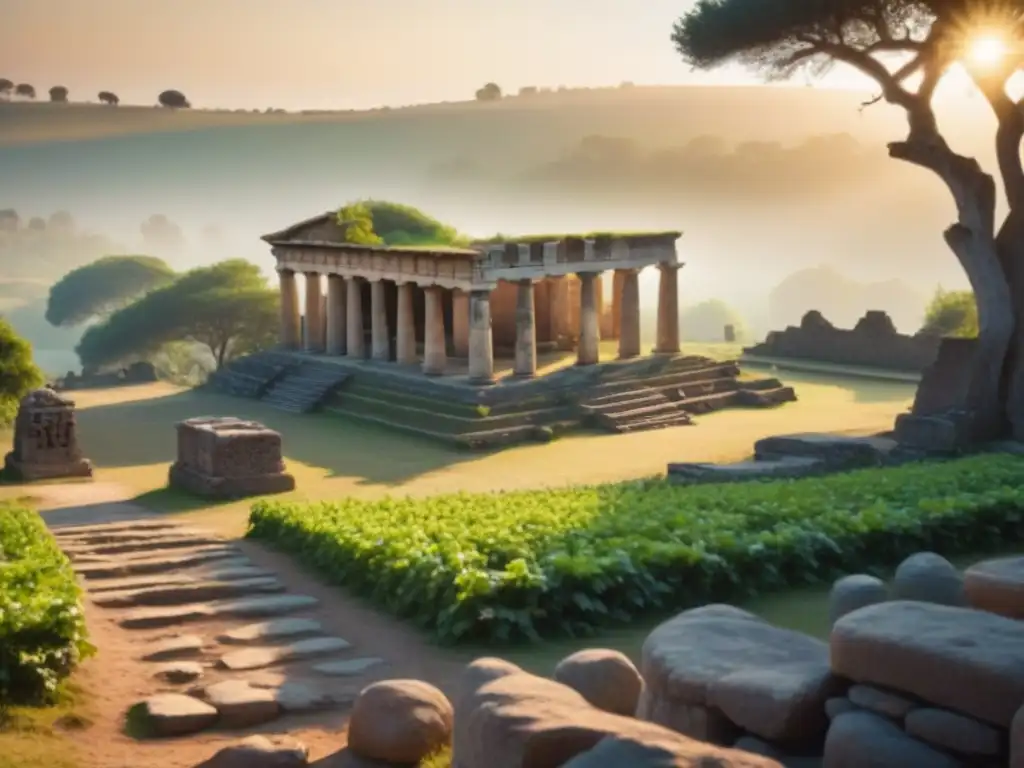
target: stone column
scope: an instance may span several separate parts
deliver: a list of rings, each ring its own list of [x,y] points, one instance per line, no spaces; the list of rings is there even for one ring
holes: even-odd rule
[[[599,362],[599,346],[600,340],[597,293],[598,282],[596,273],[580,273],[580,329],[577,358],[577,365],[591,365]]]
[[[610,338],[621,339],[622,331],[622,314],[623,292],[624,281],[626,277],[625,270],[615,270],[613,274],[612,299],[611,312],[611,334]]]
[[[537,372],[535,300],[532,280],[526,279],[518,281],[517,286],[515,359],[513,372],[515,376],[524,377],[533,377]]]
[[[361,360],[365,358],[365,347],[362,304],[362,278],[353,277],[347,280],[347,298],[346,305],[347,315],[346,332],[347,336],[346,351],[347,357],[354,359]]]
[[[371,320],[372,356],[374,360],[386,362],[390,360],[390,337],[387,319],[387,311],[385,295],[385,285],[383,280],[376,280],[371,283]]]
[[[489,290],[473,290],[470,295],[469,366],[469,381],[475,384],[486,384],[493,383],[493,340]]]
[[[425,321],[423,373],[427,375],[443,375],[446,370],[447,359],[442,294],[442,289],[437,286],[430,286],[425,288]]]
[[[291,270],[279,270],[281,322],[280,341],[282,347],[289,350],[298,350],[301,346],[301,327],[298,292],[295,272]]]
[[[320,274],[315,272],[309,272],[305,274],[306,284],[306,304],[305,308],[306,320],[304,347],[306,352],[323,352],[323,301]]]
[[[641,336],[639,287],[638,270],[634,269],[616,271],[616,276],[622,273],[621,282],[619,352],[619,359],[626,359],[638,357],[641,353]]]
[[[678,298],[678,271],[682,264],[660,263],[659,268],[660,272],[659,287],[659,299],[657,319],[657,340],[655,350],[655,354],[678,354],[680,350],[679,315]]]
[[[346,328],[346,289],[344,277],[336,274],[329,274],[327,278],[327,321],[326,354],[331,355],[344,355],[347,347]]]
[[[397,362],[404,365],[416,364],[418,360],[415,333],[414,305],[413,301],[415,284],[411,283],[399,283],[398,288],[397,305],[396,356]]]
[[[469,293],[457,289],[452,292],[453,338],[453,347],[454,355],[459,358],[468,358],[469,350],[470,321],[469,316]]]

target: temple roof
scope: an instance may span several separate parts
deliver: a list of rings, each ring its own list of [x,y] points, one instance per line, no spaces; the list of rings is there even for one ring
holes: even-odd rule
[[[298,222],[282,230],[262,236],[262,240],[274,246],[288,246],[317,247],[333,249],[401,253],[437,254],[463,256],[471,258],[479,258],[483,255],[480,250],[439,245],[407,246],[394,246],[355,244],[345,241],[346,223],[337,221],[337,212],[330,211]]]

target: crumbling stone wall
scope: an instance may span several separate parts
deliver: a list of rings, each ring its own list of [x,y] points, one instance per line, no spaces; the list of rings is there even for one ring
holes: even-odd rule
[[[940,342],[940,337],[918,334],[911,336],[898,333],[891,319],[884,311],[868,311],[852,330],[835,328],[820,312],[813,310],[805,315],[799,327],[791,326],[782,331],[770,332],[764,342],[744,349],[745,354],[764,357],[800,359],[843,365],[921,373],[935,360]]]

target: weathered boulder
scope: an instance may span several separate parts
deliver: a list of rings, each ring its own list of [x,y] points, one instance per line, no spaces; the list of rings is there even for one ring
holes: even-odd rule
[[[754,443],[754,456],[760,460],[791,456],[818,459],[831,468],[847,468],[877,466],[884,464],[890,454],[896,447],[895,441],[881,437],[860,437],[822,433],[804,433],[766,437]]]
[[[526,673],[514,665],[495,659],[481,659],[467,666],[456,696],[453,766],[460,768],[559,768],[575,757],[585,761],[573,766],[685,766],[693,768],[718,764],[724,768],[781,768],[779,763],[765,758],[692,740],[655,724],[613,714],[591,706],[579,693],[560,683]]]
[[[936,746],[961,754],[971,756],[993,757],[999,755],[1002,748],[1003,735],[993,727],[964,716],[946,710],[934,708],[920,708],[908,713],[903,724],[908,734]]]
[[[652,768],[763,768],[781,764],[765,757],[736,749],[722,749],[712,752],[715,748],[696,742],[691,743],[700,747],[688,753],[681,752],[677,743],[662,743],[656,738],[639,739],[628,736],[610,736],[603,739],[593,748],[577,755],[568,762],[563,764],[561,768]]]
[[[628,716],[634,715],[643,687],[643,679],[629,658],[619,651],[602,649],[589,649],[574,653],[562,660],[555,668],[553,679],[579,692],[592,706],[617,714]]]
[[[831,667],[834,673],[858,682],[876,685],[913,695],[936,706],[962,713],[1003,728],[1008,726],[1024,698],[1024,623],[976,610],[900,600],[867,607],[844,616],[833,627],[830,639]]]
[[[830,592],[828,605],[829,619],[830,625],[846,614],[864,607],[886,601],[888,597],[888,589],[884,582],[876,577],[865,574],[852,574],[836,580]]]
[[[919,552],[905,559],[898,567],[893,578],[892,593],[894,598],[900,600],[910,600],[952,606],[963,606],[965,602],[963,583],[963,578],[958,570],[946,559],[940,555],[930,552]]]
[[[733,742],[741,729],[773,742],[800,745],[822,740],[827,724],[824,706],[826,699],[842,693],[842,686],[830,673],[827,644],[792,630],[775,627],[746,611],[727,605],[710,605],[685,612],[655,628],[643,645],[641,670],[646,685],[637,716],[699,739],[721,744]]]
[[[419,680],[390,680],[372,684],[364,689],[356,699],[349,722],[348,745],[352,752],[361,757],[401,764],[410,763],[414,764],[450,743],[453,725],[453,707],[443,693],[433,686]]]
[[[854,705],[897,720],[901,720],[916,707],[915,702],[897,694],[867,685],[855,684],[847,692],[847,699]]]
[[[227,746],[221,749],[197,768],[298,768],[309,764],[308,749],[304,744],[286,736],[270,736],[254,735],[237,744]]]
[[[1016,619],[1024,619],[1024,556],[994,559],[981,562],[968,569],[964,575],[964,589],[967,601],[972,607]]]
[[[1013,719],[1010,730],[1010,768],[1024,768],[1024,706],[1022,706]]]
[[[829,729],[825,744],[823,768],[911,768],[961,768],[961,762],[909,736],[899,727],[889,720],[866,711],[856,711],[843,714],[835,719]]]
[[[154,677],[167,683],[177,685],[193,682],[201,677],[204,671],[202,663],[191,661],[182,661],[178,662],[171,662],[160,665],[154,673]]]
[[[826,715],[832,721],[841,714],[851,711],[855,711],[859,709],[848,697],[842,696],[828,699],[825,704]]]
[[[131,732],[146,737],[169,737],[186,735],[198,732],[210,727],[218,721],[218,711],[208,704],[189,696],[180,694],[157,694],[132,707],[128,714],[128,727]]]

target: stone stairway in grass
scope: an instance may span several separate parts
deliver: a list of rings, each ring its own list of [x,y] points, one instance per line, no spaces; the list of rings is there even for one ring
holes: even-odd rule
[[[271,385],[262,397],[263,401],[280,410],[295,413],[307,413],[316,409],[348,379],[350,375],[344,368],[332,364],[313,361],[305,361],[288,371]]]
[[[775,379],[741,380],[739,366],[734,361],[718,362],[703,357],[680,357],[669,361],[661,370],[644,372],[643,376],[620,376],[601,381],[589,387],[579,405],[592,423],[614,432],[629,432],[692,424],[692,415],[702,414],[729,407],[769,407],[797,399],[793,390]]]
[[[201,530],[170,521],[146,520],[57,528],[52,531],[83,582],[91,612],[101,612],[137,640],[138,660],[152,669],[153,693],[129,710],[127,728],[133,735],[151,737],[183,736],[212,728],[231,730],[256,727],[287,715],[349,707],[360,689],[387,667],[381,658],[359,655],[347,640],[326,633],[320,623],[308,615],[319,602],[311,596],[290,593],[273,572],[257,567],[238,547]]]
[[[214,391],[232,396],[258,399],[264,396],[273,384],[298,366],[297,362],[288,356],[271,352],[264,352],[238,358],[211,374],[206,385]]]

